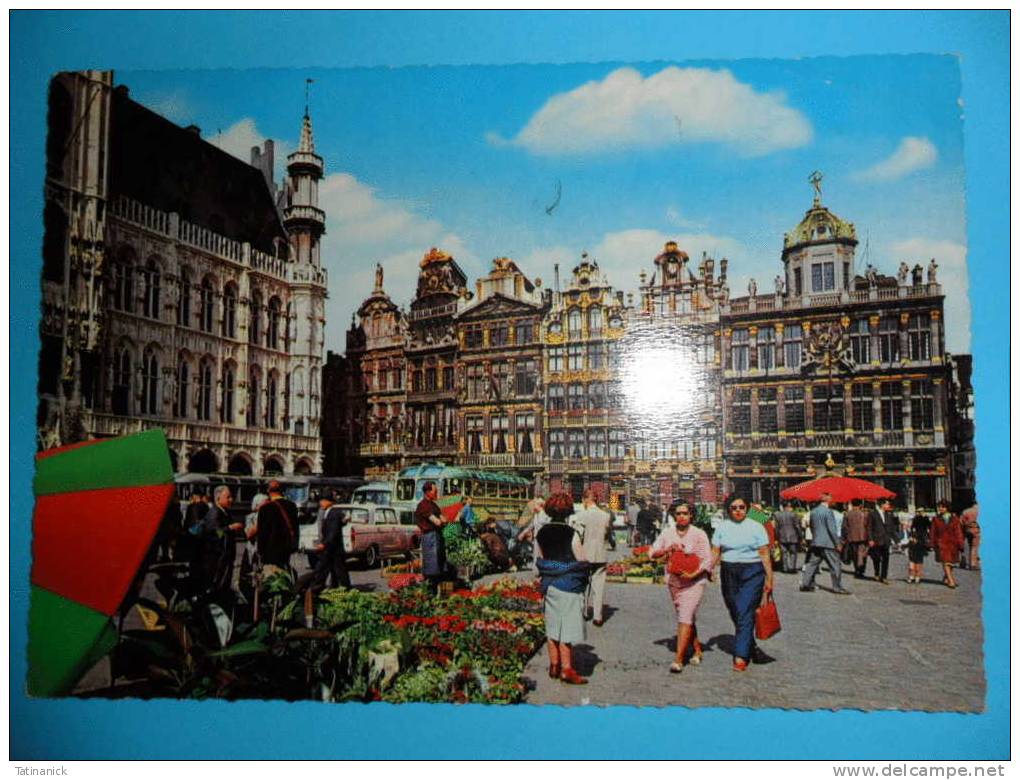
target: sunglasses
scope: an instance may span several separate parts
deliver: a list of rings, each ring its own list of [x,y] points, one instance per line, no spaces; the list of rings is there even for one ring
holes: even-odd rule
[[[744,505],[739,505],[733,504],[735,505],[731,505],[730,510],[733,511],[746,511],[747,507]]]

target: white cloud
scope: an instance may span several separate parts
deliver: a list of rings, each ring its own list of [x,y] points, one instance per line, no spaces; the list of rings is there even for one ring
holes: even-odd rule
[[[591,81],[569,92],[553,95],[512,139],[504,139],[492,132],[486,136],[490,143],[517,145],[539,155],[586,154],[635,148],[654,148],[680,144],[713,142],[726,144],[743,156],[761,156],[777,150],[802,146],[812,140],[812,125],[802,113],[787,105],[784,93],[762,93],[736,79],[728,70],[670,67],[645,78],[636,69],[625,67],[614,71],[600,81]]]
[[[887,158],[866,169],[855,174],[854,178],[859,181],[891,181],[900,179],[914,172],[932,167],[936,162],[938,155],[935,145],[928,138],[909,136],[903,138],[895,151]]]
[[[208,137],[209,142],[230,154],[247,163],[251,162],[251,147],[262,147],[266,137],[258,128],[254,119],[250,118],[242,118],[224,131],[220,131]],[[281,181],[286,166],[286,157],[296,146],[286,141],[274,139],[274,178],[277,182]]]
[[[912,267],[919,263],[925,268],[925,278],[927,278],[927,268],[931,258],[935,258],[938,265],[937,280],[942,286],[945,295],[944,314],[946,349],[951,352],[969,353],[971,348],[971,311],[967,267],[967,248],[957,242],[913,238],[891,244],[888,252],[890,261],[888,273],[894,273],[900,262],[906,262]]]

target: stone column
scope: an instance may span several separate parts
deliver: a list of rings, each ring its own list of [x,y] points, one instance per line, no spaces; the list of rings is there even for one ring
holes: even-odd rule
[[[752,437],[756,437],[758,434],[758,421],[759,417],[758,412],[758,387],[752,387],[750,397],[750,428]]]
[[[881,405],[881,382],[875,379],[872,383],[872,400],[873,422],[873,429],[876,434],[881,434],[883,430],[882,426]],[[881,439],[881,435],[875,438]]]
[[[868,321],[869,321],[870,361],[871,365],[876,366],[880,365],[881,359],[879,328],[880,319],[879,315],[870,315]]]
[[[942,378],[933,378],[933,411],[934,439],[935,446],[944,447],[946,438],[945,431],[945,426],[947,418],[945,384]]]
[[[748,367],[749,371],[754,371],[759,369],[757,353],[757,344],[758,326],[750,326],[748,329],[749,338],[748,343],[749,356],[748,354]],[[756,398],[756,391],[753,396]]]
[[[913,446],[913,437],[912,414],[910,398],[911,390],[911,382],[908,380],[903,380],[902,384],[903,392],[903,414],[904,444],[908,446]]]
[[[776,341],[775,344],[775,364],[776,368],[780,368],[785,367],[784,332],[785,330],[785,323],[779,322],[775,324]]]
[[[804,407],[805,429],[805,433],[810,432],[814,433],[813,410],[813,396],[814,388],[812,384],[806,384],[804,388]]]
[[[898,332],[900,347],[900,361],[906,361],[909,357],[909,346],[908,341],[907,326],[909,322],[909,313],[903,311],[899,318],[899,332]]]
[[[930,312],[931,322],[931,333],[930,337],[931,341],[930,347],[931,361],[937,364],[942,364],[944,355],[942,335],[941,314],[941,310],[934,310]]]
[[[786,429],[785,412],[785,386],[779,386],[777,389],[777,429],[781,435],[785,433]]]
[[[853,413],[852,384],[850,381],[846,381],[843,386],[844,394],[844,434],[849,434],[853,433]]]

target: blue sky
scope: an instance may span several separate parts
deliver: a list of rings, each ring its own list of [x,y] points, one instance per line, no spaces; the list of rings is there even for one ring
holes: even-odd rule
[[[182,124],[197,123],[206,138],[245,158],[250,145],[272,136],[285,153],[294,147],[300,129],[305,77],[313,78],[311,105],[316,144],[328,167],[319,198],[328,215],[322,255],[331,275],[326,348],[341,351],[351,314],[371,289],[375,262],[384,263],[387,289],[400,305],[410,302],[419,257],[433,244],[452,252],[472,279],[486,271],[493,256],[511,255],[528,274],[551,284],[556,261],[566,274],[584,249],[593,254],[617,285],[630,290],[667,239],[676,239],[694,258],[704,251],[729,258],[733,293],[740,294],[751,276],[767,291],[779,270],[783,232],[794,228],[812,201],[807,175],[822,170],[825,205],[857,226],[859,266],[867,244],[869,261],[891,274],[903,259],[912,265],[936,256],[947,295],[948,346],[958,353],[970,350],[970,312],[967,293],[962,104],[958,64],[954,56],[885,56],[878,57],[391,69],[118,72],[134,98]],[[561,202],[551,214],[545,213],[561,185]]]

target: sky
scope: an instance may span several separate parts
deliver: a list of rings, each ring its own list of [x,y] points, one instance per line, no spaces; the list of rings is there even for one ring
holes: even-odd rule
[[[552,285],[554,263],[564,279],[586,250],[619,289],[636,291],[640,270],[649,270],[666,240],[675,240],[695,259],[703,252],[728,259],[732,295],[744,294],[752,276],[766,292],[780,271],[783,234],[797,225],[813,200],[808,175],[822,171],[823,204],[858,228],[857,271],[869,263],[891,276],[904,259],[912,266],[936,258],[946,298],[947,349],[970,352],[963,149],[964,116],[958,63],[954,55],[886,55],[872,57],[594,64],[282,70],[126,71],[115,74],[135,99],[181,125],[198,124],[205,138],[247,161],[250,147],[271,136],[277,144],[278,181],[285,154],[296,146],[305,104],[305,79],[312,78],[309,101],[317,150],[327,165],[319,196],[327,221],[321,255],[330,275],[325,347],[342,352],[352,314],[372,289],[375,263],[384,265],[387,291],[399,306],[411,303],[420,257],[433,245],[451,253],[472,280],[488,272],[493,257],[510,256],[531,277]]]

